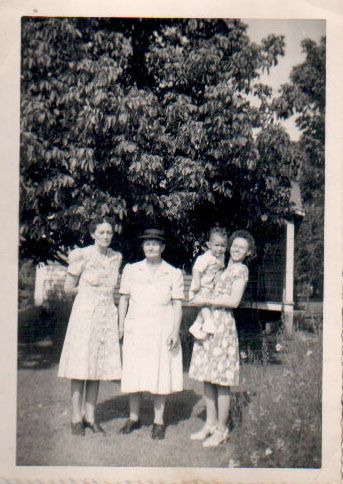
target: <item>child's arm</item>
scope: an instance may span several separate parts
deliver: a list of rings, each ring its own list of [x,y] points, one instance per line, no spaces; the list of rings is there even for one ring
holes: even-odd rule
[[[192,274],[193,278],[192,279],[192,289],[193,293],[199,292],[199,291],[201,287],[201,272],[195,269],[193,269]]]

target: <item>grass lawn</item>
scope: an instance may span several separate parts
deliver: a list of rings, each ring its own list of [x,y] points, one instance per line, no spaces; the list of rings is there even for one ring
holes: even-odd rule
[[[120,384],[116,382],[101,383],[97,409],[97,418],[106,430],[106,436],[93,434],[88,430],[85,437],[72,436],[70,430],[70,384],[68,380],[57,378],[57,366],[61,349],[61,343],[49,337],[39,341],[20,342],[18,351],[17,430],[17,465],[70,466],[102,466],[233,467],[320,467],[321,457],[321,334],[317,332],[307,332],[297,331],[293,338],[284,338],[281,333],[258,337],[252,344],[242,345],[241,386],[233,392],[229,426],[232,434],[229,442],[216,449],[206,449],[198,442],[189,440],[190,433],[201,428],[205,417],[202,384],[189,379],[185,371],[184,376],[184,391],[168,397],[165,414],[167,427],[165,441],[153,441],[150,435],[153,416],[150,395],[144,394],[142,410],[142,428],[126,436],[118,433],[128,414],[128,396],[120,394]]]

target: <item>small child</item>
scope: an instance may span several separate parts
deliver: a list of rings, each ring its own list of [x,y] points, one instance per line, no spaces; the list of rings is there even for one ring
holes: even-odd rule
[[[210,232],[207,244],[208,250],[203,254],[197,257],[192,272],[193,277],[190,289],[189,297],[190,301],[198,296],[203,297],[210,297],[214,288],[215,277],[218,272],[223,269],[225,265],[224,260],[227,247],[227,233],[225,229],[220,227],[214,227]],[[211,310],[207,307],[203,307],[199,312],[195,321],[189,329],[190,333],[197,339],[201,340],[205,339],[209,334],[215,334],[215,324],[211,314]]]

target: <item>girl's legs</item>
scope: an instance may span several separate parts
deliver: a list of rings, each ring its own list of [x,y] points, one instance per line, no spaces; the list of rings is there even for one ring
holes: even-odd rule
[[[82,416],[81,411],[83,395],[85,380],[79,380],[71,379],[71,391],[72,413],[72,424],[77,423],[82,421]]]
[[[227,423],[229,413],[230,401],[230,389],[231,388],[219,385],[216,385],[217,398],[218,410],[218,425],[215,431],[208,439],[203,442],[203,447],[216,447],[227,440],[228,436],[228,432]]]
[[[214,427],[217,423],[217,404],[216,406],[217,398],[217,389],[216,385],[208,382],[204,382],[204,393],[206,408],[206,426],[210,427]]]
[[[165,407],[166,395],[156,395],[156,393],[153,397],[154,403],[154,423],[159,425],[163,425],[164,421],[164,411]]]
[[[217,426],[217,404],[216,406],[217,398],[217,392],[216,385],[212,384],[208,382],[204,382],[204,393],[206,408],[206,421],[204,426],[198,431],[190,435],[191,440],[203,440],[214,432]]]
[[[99,380],[86,380],[85,401],[85,419],[89,424],[94,424],[95,418],[95,409],[98,395],[99,387]]]
[[[226,386],[217,385],[218,401],[218,430],[222,432],[226,431],[230,407],[230,387]]]
[[[141,398],[141,393],[130,393],[129,396],[130,417],[130,420],[134,421],[138,421],[139,419],[140,412]]]

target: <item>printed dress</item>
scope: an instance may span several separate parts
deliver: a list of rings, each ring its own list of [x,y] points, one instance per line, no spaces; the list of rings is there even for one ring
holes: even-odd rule
[[[156,394],[167,394],[183,390],[183,377],[181,344],[171,351],[167,343],[174,327],[174,318],[173,299],[183,299],[184,295],[183,291],[184,285],[182,271],[163,261],[156,273],[151,274],[148,268],[146,260],[137,263],[125,265],[121,281],[120,294],[129,295],[128,311],[124,323],[123,362],[121,388],[122,392],[127,393],[146,391]]]
[[[216,329],[216,333],[207,336],[206,340],[195,340],[193,350],[189,373],[190,377],[196,380],[207,382],[224,386],[234,386],[239,384],[239,352],[238,339],[235,321],[232,310],[223,308],[212,308],[212,315],[215,321]],[[228,267],[220,276],[216,284],[215,292],[219,294],[231,294],[231,290],[233,282],[238,279],[243,279],[245,283],[248,281],[248,269],[243,263],[236,263]]]
[[[68,273],[75,276],[79,276],[78,292],[74,301],[61,356],[59,367],[58,376],[76,379],[101,380],[119,379],[121,375],[121,367],[118,328],[118,318],[117,309],[114,303],[113,294],[116,285],[122,258],[121,253],[108,249],[105,255],[100,254],[95,245],[84,248],[73,250],[69,256],[69,262]]]

